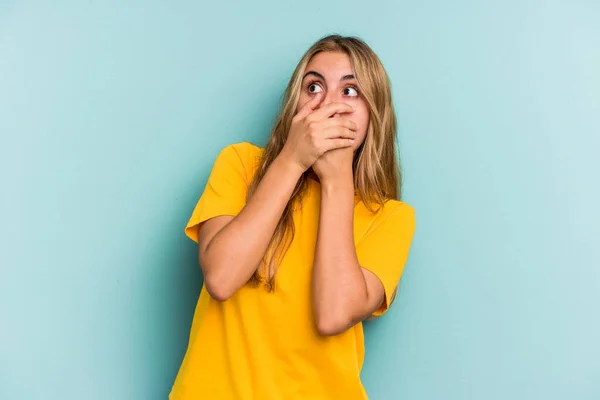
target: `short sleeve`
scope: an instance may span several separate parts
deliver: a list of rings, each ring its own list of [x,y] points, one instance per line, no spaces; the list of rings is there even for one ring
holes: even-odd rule
[[[374,317],[380,316],[387,311],[394,301],[399,283],[406,263],[416,226],[415,210],[406,203],[402,203],[392,211],[379,223],[371,229],[361,241],[357,244],[356,249],[357,256],[360,266],[374,273],[384,285],[385,298],[381,307],[373,313]]]
[[[244,160],[247,156],[249,143],[230,144],[221,150],[214,163],[204,190],[194,209],[185,229],[185,233],[188,237],[196,242],[198,241],[197,226],[201,223],[216,216],[227,215],[236,216],[245,205],[248,182],[246,166]]]

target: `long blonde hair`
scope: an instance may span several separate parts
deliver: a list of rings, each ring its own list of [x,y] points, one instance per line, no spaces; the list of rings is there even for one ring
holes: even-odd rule
[[[391,85],[386,72],[378,57],[368,45],[359,38],[336,35],[330,35],[322,38],[312,45],[302,57],[295,69],[283,95],[280,112],[273,127],[256,172],[248,188],[247,199],[251,197],[271,164],[284,147],[298,103],[303,76],[307,65],[313,56],[321,51],[334,52],[344,52],[349,56],[358,85],[358,89],[365,100],[369,111],[369,123],[365,139],[355,153],[353,164],[354,184],[360,198],[370,212],[374,212],[389,199],[401,200],[402,176],[396,156],[396,140],[397,132],[396,119],[391,94]],[[264,283],[271,292],[275,287],[275,271],[292,242],[295,234],[293,211],[296,205],[300,203],[308,187],[310,168],[299,179],[289,201],[284,210],[260,265],[249,281],[255,284]]]

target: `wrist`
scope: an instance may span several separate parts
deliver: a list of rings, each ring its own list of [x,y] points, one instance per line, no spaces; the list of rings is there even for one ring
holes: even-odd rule
[[[321,186],[323,194],[346,192],[354,194],[354,184],[353,175],[350,173],[343,173],[333,176],[321,177]]]
[[[305,172],[304,168],[295,162],[282,151],[275,159],[273,162],[273,164],[285,171],[286,175],[288,175],[292,178],[297,180]]]
[[[320,176],[321,183],[324,184],[338,187],[350,184],[349,185],[353,186],[354,182],[353,172],[352,165],[339,164],[334,168],[333,168],[326,173],[322,174],[324,176]]]

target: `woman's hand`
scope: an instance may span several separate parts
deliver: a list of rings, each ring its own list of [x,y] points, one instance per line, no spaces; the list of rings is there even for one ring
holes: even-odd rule
[[[285,145],[281,153],[304,171],[311,167],[322,155],[331,150],[346,148],[352,153],[351,147],[356,137],[357,125],[346,118],[329,118],[337,113],[350,113],[354,111],[353,107],[344,103],[331,103],[315,110],[322,95],[320,91],[315,97],[305,104],[293,118],[291,128]]]

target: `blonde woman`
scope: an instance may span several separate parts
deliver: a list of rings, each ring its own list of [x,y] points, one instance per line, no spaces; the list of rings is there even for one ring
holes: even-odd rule
[[[320,39],[301,57],[284,94],[282,108],[264,149],[246,142],[228,145],[218,155],[205,188],[184,231],[197,244],[204,282],[193,320],[187,351],[169,397],[173,400],[212,399],[219,400],[368,399],[359,376],[364,359],[363,320],[383,314],[393,303],[415,230],[415,209],[401,200],[401,176],[396,157],[396,123],[388,77],[380,61],[364,41],[357,38],[332,35]]]

